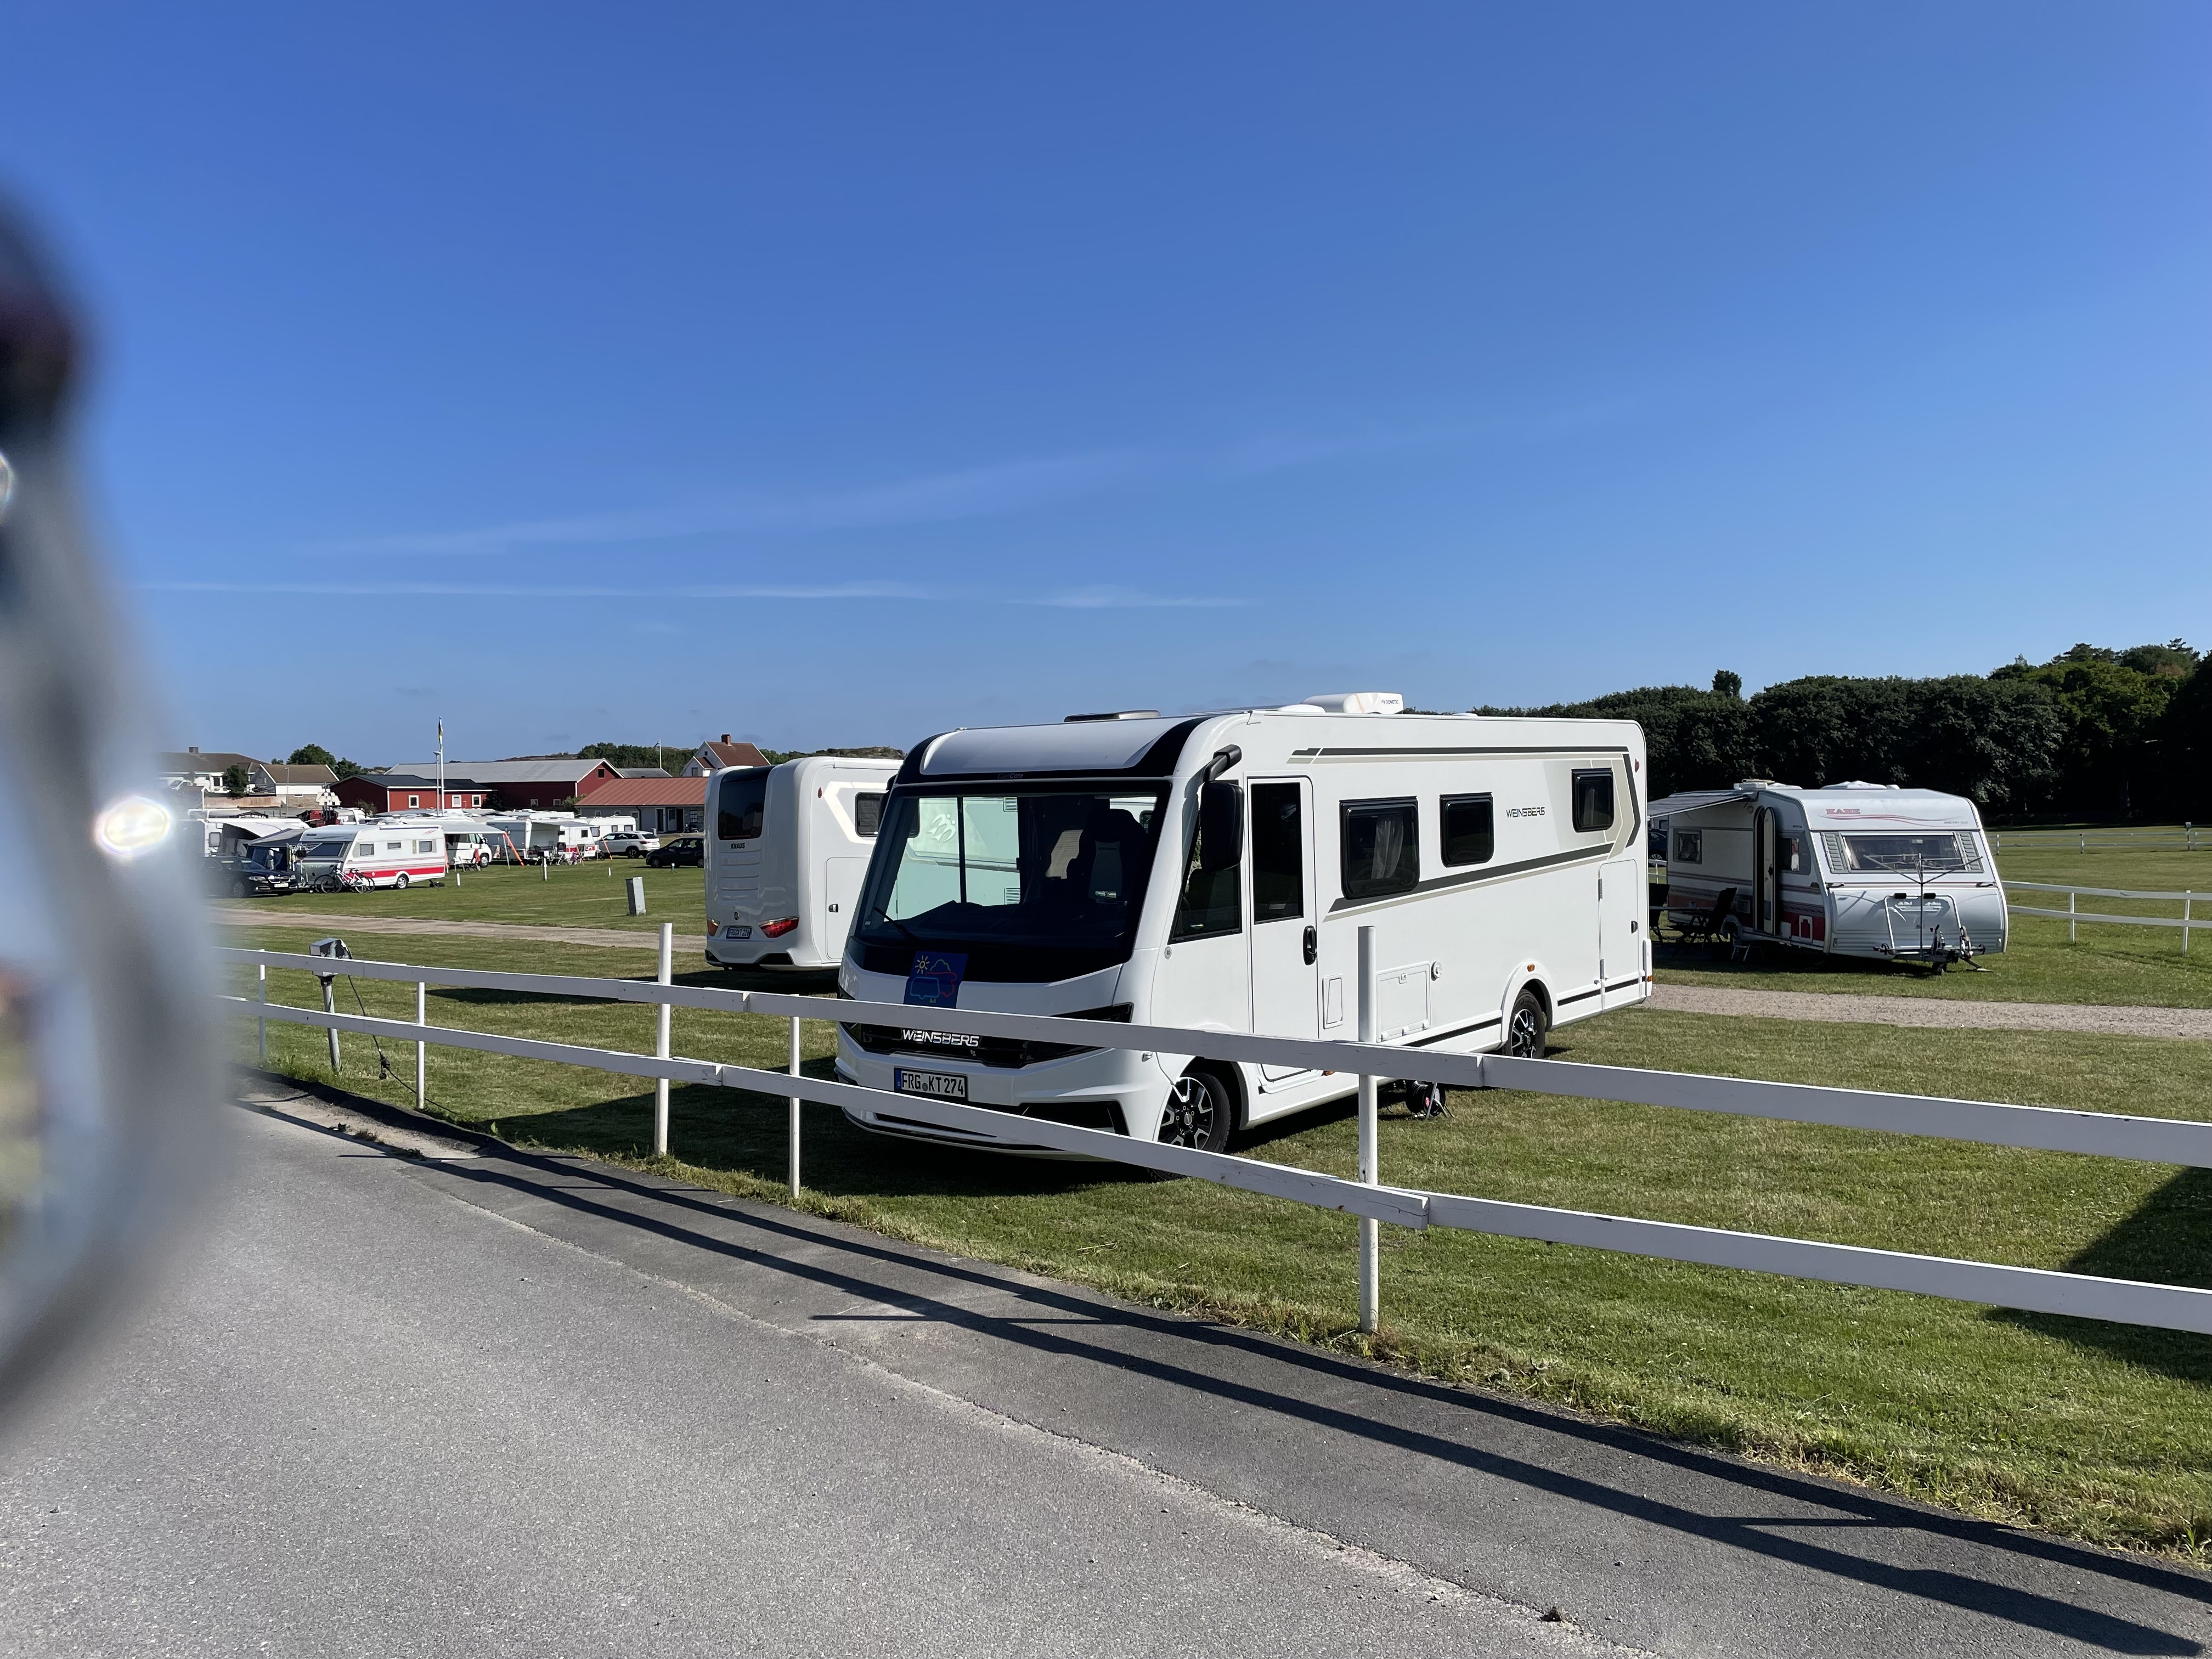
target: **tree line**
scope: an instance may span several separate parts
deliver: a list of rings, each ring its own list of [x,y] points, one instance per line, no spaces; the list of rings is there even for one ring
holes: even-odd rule
[[[2201,672],[2202,654],[2180,640],[2120,649],[2081,643],[2042,664],[2019,659],[1988,673],[1932,678],[1811,676],[1770,685],[1747,700],[1740,675],[1721,670],[1709,689],[1679,685],[1640,688],[1540,708],[1478,708],[1475,713],[1636,719],[1644,729],[1652,798],[1686,789],[1725,787],[1750,776],[1814,787],[1849,781],[1933,788],[1972,798],[1991,817],[2017,819],[2050,815],[2090,818],[2212,817],[2212,673]]]

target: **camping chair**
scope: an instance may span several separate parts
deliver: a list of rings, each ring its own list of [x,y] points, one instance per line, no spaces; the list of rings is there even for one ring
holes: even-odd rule
[[[1682,943],[1711,943],[1720,939],[1722,924],[1733,915],[1737,890],[1732,887],[1722,890],[1709,908],[1703,913],[1693,916],[1680,930]]]

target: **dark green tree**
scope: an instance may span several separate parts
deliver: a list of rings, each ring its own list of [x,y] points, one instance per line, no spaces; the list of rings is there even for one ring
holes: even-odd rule
[[[233,797],[242,797],[249,792],[251,780],[248,769],[243,763],[234,763],[225,769],[222,777],[222,787],[225,793]]]

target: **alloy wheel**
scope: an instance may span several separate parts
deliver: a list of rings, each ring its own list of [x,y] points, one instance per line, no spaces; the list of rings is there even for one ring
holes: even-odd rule
[[[1171,1091],[1157,1137],[1161,1143],[1203,1149],[1213,1133],[1216,1113],[1214,1096],[1203,1079],[1194,1075],[1187,1075],[1176,1080]]]
[[[1506,1051],[1516,1057],[1535,1058],[1543,1057],[1544,1033],[1542,1020],[1536,1010],[1525,1005],[1515,1007],[1508,1029]]]

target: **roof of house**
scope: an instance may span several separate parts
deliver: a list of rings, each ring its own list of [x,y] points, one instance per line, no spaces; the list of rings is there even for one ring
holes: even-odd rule
[[[165,775],[221,773],[234,763],[250,769],[260,763],[249,756],[228,751],[165,751],[157,756],[161,774]]]
[[[711,755],[719,767],[757,767],[769,764],[767,757],[755,745],[747,742],[733,742],[730,733],[724,733],[719,741],[710,741],[701,744],[701,750]]]
[[[279,785],[319,785],[329,787],[337,782],[337,775],[331,768],[320,765],[295,765],[268,762],[261,768]]]
[[[665,778],[672,775],[664,768],[618,768],[615,769],[619,777],[625,779]]]
[[[360,774],[348,782],[357,782],[379,789],[437,792],[441,787],[438,777],[395,770]],[[483,781],[448,770],[442,785],[446,792],[483,790],[486,787]]]
[[[479,762],[447,761],[444,770],[448,779],[462,774],[481,784],[494,786],[530,783],[574,783],[607,764],[599,759],[569,757],[520,760]],[[391,770],[434,778],[440,769],[435,759],[396,763]]]
[[[606,809],[663,806],[704,806],[707,781],[704,776],[623,779],[607,782],[586,799],[580,810],[595,814]]]

